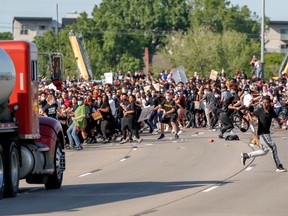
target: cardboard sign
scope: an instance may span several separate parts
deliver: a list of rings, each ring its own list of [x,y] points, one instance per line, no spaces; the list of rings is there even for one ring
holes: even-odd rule
[[[210,79],[216,81],[217,80],[218,72],[214,70],[211,70],[210,77]]]
[[[105,84],[113,84],[113,73],[111,72],[107,72],[109,73],[104,73]]]
[[[178,67],[172,70],[172,77],[176,84],[180,83],[178,82],[183,82],[185,85],[188,81],[184,70],[184,68],[185,67],[181,66],[179,67]]]
[[[196,109],[200,109],[200,105],[199,101],[194,101],[194,108]]]
[[[153,106],[149,106],[142,108],[141,114],[140,115],[138,121],[139,122],[143,121],[149,118],[151,115],[154,108],[154,104]]]

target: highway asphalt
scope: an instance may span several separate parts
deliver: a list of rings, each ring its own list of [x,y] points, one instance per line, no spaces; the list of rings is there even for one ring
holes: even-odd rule
[[[61,190],[45,190],[44,185],[28,185],[22,180],[18,197],[0,200],[0,215],[85,215],[116,216],[137,215],[183,216],[198,215],[202,216],[247,215],[257,216],[288,215],[287,195],[288,191],[288,172],[282,173],[277,173],[271,155],[250,159],[244,167],[240,162],[240,153],[258,149],[257,145],[249,145],[252,136],[251,132],[244,133],[236,131],[240,141],[227,141],[218,138],[218,133],[201,128],[193,129],[185,129],[178,140],[174,140],[173,136],[169,131],[163,140],[157,140],[159,135],[152,135],[145,132],[140,136],[145,140],[136,148],[132,148],[136,143],[119,144],[119,142],[104,144],[100,141],[95,144],[86,144],[83,151],[66,150],[67,166]],[[277,144],[279,156],[284,166],[288,168],[288,149],[287,142],[288,130],[278,130],[271,136]],[[214,142],[208,142],[211,138]]]

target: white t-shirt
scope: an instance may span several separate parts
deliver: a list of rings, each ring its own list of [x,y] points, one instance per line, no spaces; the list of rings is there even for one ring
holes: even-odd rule
[[[251,94],[246,94],[245,96],[244,94],[243,100],[243,104],[247,107],[249,107],[251,104],[253,97]]]
[[[113,116],[115,116],[116,112],[116,110],[115,101],[112,99],[109,100],[109,105]]]
[[[279,99],[278,101],[276,96],[273,98],[274,108],[278,108],[282,106],[280,102],[279,103]]]

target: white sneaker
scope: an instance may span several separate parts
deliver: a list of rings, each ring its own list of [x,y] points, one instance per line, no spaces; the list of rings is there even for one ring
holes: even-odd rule
[[[277,167],[276,172],[287,172],[287,170],[283,168],[278,168]]]
[[[158,129],[154,129],[152,133],[154,135],[158,134]]]
[[[120,143],[120,144],[124,144],[128,142],[129,142],[129,138],[124,139],[126,140],[123,139]]]
[[[178,136],[183,133],[182,129],[181,131],[180,129],[177,134]]]
[[[143,140],[143,138],[138,138],[140,139],[136,139],[137,144],[140,144]]]

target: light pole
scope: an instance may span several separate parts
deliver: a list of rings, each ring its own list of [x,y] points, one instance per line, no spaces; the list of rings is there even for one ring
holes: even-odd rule
[[[265,0],[262,0],[262,15],[261,32],[261,63],[262,77],[263,81],[265,77],[264,70],[264,64],[265,64],[264,60],[264,56],[265,40],[265,34],[264,36],[265,28]]]

